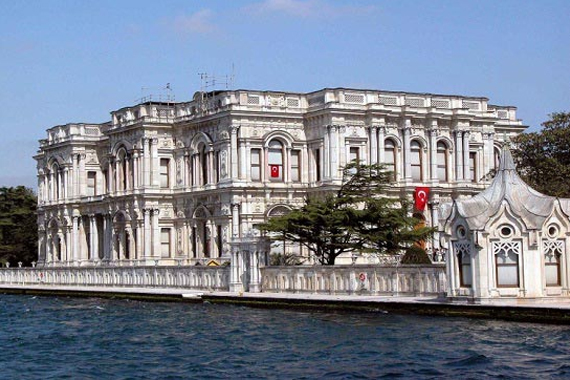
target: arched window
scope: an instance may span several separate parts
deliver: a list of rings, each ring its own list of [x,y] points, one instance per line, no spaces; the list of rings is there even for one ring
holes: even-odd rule
[[[283,144],[278,140],[271,140],[268,145],[268,159],[269,179],[272,181],[283,181]]]
[[[116,190],[118,191],[122,190],[126,190],[128,185],[128,170],[127,163],[128,157],[127,153],[125,149],[121,149],[117,154],[118,165],[117,166],[118,174],[117,178],[118,180],[116,186]]]
[[[199,163],[201,170],[200,169],[201,179],[200,184],[205,185],[209,183],[208,178],[208,168],[207,157],[206,146],[202,143],[199,148]]]
[[[445,143],[441,141],[437,143],[437,177],[440,182],[448,182],[448,176],[447,172],[448,164],[448,148]]]
[[[386,139],[384,146],[384,163],[387,170],[393,172],[393,179],[396,180],[396,145],[392,139]]]
[[[411,163],[411,172],[412,180],[419,182],[423,180],[422,173],[422,149],[420,144],[417,140],[413,140],[410,145],[411,155],[410,159]]]

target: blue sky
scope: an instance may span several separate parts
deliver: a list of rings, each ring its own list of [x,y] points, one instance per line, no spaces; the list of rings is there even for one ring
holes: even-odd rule
[[[493,104],[518,106],[518,116],[535,131],[551,112],[570,110],[570,1],[420,1],[261,0],[245,1],[129,1],[123,0],[27,1],[0,0],[0,98],[3,110],[0,123],[3,137],[0,141],[0,186],[24,185],[36,188],[34,153],[47,128],[70,122],[103,122],[109,120],[109,111],[133,104],[142,94],[157,93],[169,82],[178,101],[188,100],[201,87],[198,73],[205,72],[221,77],[235,70],[234,88],[260,89],[306,92],[328,87],[347,87],[484,96]]]

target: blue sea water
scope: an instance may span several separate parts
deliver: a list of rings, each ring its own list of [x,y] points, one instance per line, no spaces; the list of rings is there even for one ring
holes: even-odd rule
[[[428,379],[483,379],[487,378],[526,379],[570,378],[570,327],[457,318],[406,316],[381,313],[337,313],[258,309],[234,306],[209,304],[158,303],[123,300],[67,298],[0,295],[0,379],[377,379],[381,378]]]

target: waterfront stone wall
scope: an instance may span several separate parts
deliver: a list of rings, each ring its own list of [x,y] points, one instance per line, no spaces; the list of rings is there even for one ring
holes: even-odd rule
[[[270,267],[261,268],[262,292],[291,293],[352,294],[362,293],[372,295],[399,296],[416,296],[443,295],[446,288],[445,264],[435,264],[430,266],[404,265],[381,266],[373,265],[333,266],[304,266]]]
[[[0,270],[0,284],[21,285],[45,285],[115,287],[137,287],[185,288],[192,290],[229,291],[229,277],[230,273],[229,266],[219,267],[208,267],[194,266],[190,267],[168,266],[145,266],[143,267],[102,267],[58,268],[8,268]]]

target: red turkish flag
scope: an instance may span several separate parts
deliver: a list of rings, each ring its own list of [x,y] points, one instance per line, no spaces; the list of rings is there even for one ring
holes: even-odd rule
[[[271,175],[270,173],[271,178],[279,178],[279,166],[277,165],[270,165],[270,169]]]
[[[416,210],[420,211],[424,211],[426,205],[428,200],[429,190],[431,190],[427,187],[417,187],[414,192],[414,205]]]

